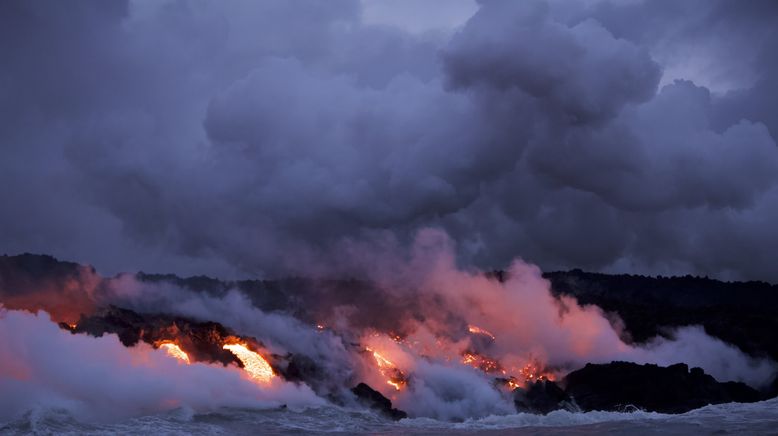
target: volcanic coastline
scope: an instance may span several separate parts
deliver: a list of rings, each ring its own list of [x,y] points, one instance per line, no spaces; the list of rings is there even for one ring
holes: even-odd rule
[[[174,275],[134,274],[101,279],[91,267],[60,261],[47,255],[0,256],[0,301],[4,310],[47,311],[63,330],[75,335],[103,336],[114,333],[125,347],[133,347],[142,342],[154,348],[164,348],[173,356],[183,360],[250,369],[252,355],[272,369],[272,376],[293,383],[303,383],[334,404],[348,406],[352,404],[376,410],[388,419],[403,419],[409,414],[395,407],[392,401],[365,380],[354,377],[347,379],[350,384],[336,389],[327,378],[327,364],[297,352],[275,353],[259,338],[211,320],[121,306],[120,299],[103,298],[115,288],[115,282],[130,278],[140,285],[169,286],[216,297],[238,289],[254,307],[270,313],[283,313],[315,327],[321,334],[336,330],[338,326],[323,324],[323,304],[340,305],[347,302],[364,309],[365,316],[352,316],[352,325],[367,326],[402,343],[408,335],[390,317],[375,319],[375,300],[376,284],[356,279],[289,278],[274,280],[225,281],[203,276],[183,278]],[[630,275],[609,275],[575,270],[543,274],[555,298],[574,297],[580,304],[597,306],[607,314],[627,344],[645,344],[655,337],[670,336],[672,328],[700,325],[706,333],[733,345],[752,357],[778,361],[778,319],[773,315],[778,305],[778,286],[762,282],[726,282],[700,277],[650,277]],[[463,354],[465,362],[491,376],[494,386],[511,396],[516,411],[543,414],[557,410],[580,411],[625,411],[636,409],[666,413],[682,413],[711,404],[761,401],[778,396],[778,382],[756,387],[740,382],[716,379],[698,367],[691,367],[682,361],[666,366],[619,361],[588,363],[556,378],[542,366],[508,376],[500,364],[474,352]],[[414,376],[397,368],[393,362],[355,337],[343,336],[347,352],[373,354],[377,368],[398,391],[414,383]],[[473,343],[494,341],[493,333],[475,326],[468,327]],[[408,302],[393,301],[385,313],[413,311]],[[487,272],[490,281],[504,282],[509,272]],[[326,303],[316,300],[325,289]],[[241,354],[229,348],[235,346],[241,347]]]

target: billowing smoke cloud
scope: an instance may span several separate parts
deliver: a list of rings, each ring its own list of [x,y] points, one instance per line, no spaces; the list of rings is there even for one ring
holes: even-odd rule
[[[358,296],[352,295],[355,312],[368,311],[372,319],[389,318],[394,322],[393,331],[409,334],[406,342],[421,344],[422,355],[435,355],[446,358],[457,358],[463,349],[478,349],[508,367],[519,368],[536,360],[563,374],[588,362],[608,362],[621,359],[631,361],[670,364],[681,361],[700,366],[719,379],[745,381],[754,385],[762,385],[770,381],[775,368],[771,362],[748,358],[739,350],[707,335],[699,328],[685,328],[675,331],[673,340],[657,339],[645,347],[628,345],[621,339],[618,324],[611,321],[596,306],[581,306],[570,297],[554,298],[549,291],[549,283],[542,278],[539,268],[516,260],[507,272],[507,281],[503,284],[477,270],[461,270],[455,263],[455,248],[450,238],[442,232],[428,229],[419,233],[410,249],[389,245],[383,249],[357,244],[341,253],[347,253],[364,273],[388,292],[382,295],[369,294],[374,306],[362,303]],[[495,340],[480,343],[468,333],[468,327],[474,325],[492,333]],[[407,303],[398,307],[393,300]],[[349,311],[340,309],[338,316]]]
[[[109,421],[152,412],[184,407],[206,412],[221,407],[269,408],[284,405],[297,408],[320,405],[324,402],[305,386],[274,380],[274,385],[260,388],[244,376],[239,368],[197,363],[187,365],[143,343],[130,349],[123,346],[114,334],[96,338],[84,335],[73,335],[61,329],[42,311],[36,315],[21,311],[7,311],[0,308],[0,384],[3,394],[0,400],[0,421],[16,418],[21,414],[36,409],[65,409],[79,419],[94,421]]]
[[[94,264],[103,272],[142,270],[228,276],[306,272],[300,265],[334,257],[342,239],[373,239],[388,229],[407,242],[416,229],[431,225],[444,228],[458,242],[460,263],[502,268],[518,255],[547,269],[576,267],[650,273],[696,273],[727,277],[778,280],[772,260],[778,245],[772,223],[778,218],[775,86],[775,6],[773,2],[690,1],[675,5],[650,2],[481,1],[467,20],[422,26],[423,14],[407,26],[393,26],[356,1],[294,4],[282,1],[207,4],[199,2],[80,2],[70,8],[40,0],[4,2],[0,9],[0,113],[4,127],[0,131],[0,250],[10,253],[36,251]]]

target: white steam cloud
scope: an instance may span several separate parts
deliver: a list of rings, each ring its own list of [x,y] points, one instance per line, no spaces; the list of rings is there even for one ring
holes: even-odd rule
[[[297,408],[324,404],[323,400],[314,395],[306,386],[275,380],[273,386],[261,388],[247,379],[240,368],[196,363],[187,365],[143,343],[129,349],[123,346],[114,334],[98,338],[82,335],[73,335],[61,329],[43,312],[35,314],[19,311],[0,311],[0,421],[12,419],[27,411],[39,408],[50,409],[65,409],[80,419],[99,421],[113,420],[182,407],[189,407],[197,411],[207,411],[222,407],[270,408],[285,405]]]

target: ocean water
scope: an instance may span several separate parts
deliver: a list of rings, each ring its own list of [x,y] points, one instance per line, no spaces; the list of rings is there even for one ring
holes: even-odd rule
[[[439,435],[546,435],[593,435],[598,434],[633,435],[778,435],[778,399],[751,404],[728,404],[709,406],[679,415],[669,415],[637,411],[627,413],[607,412],[576,413],[557,411],[544,416],[521,414],[493,416],[456,423],[444,422],[423,418],[407,419],[396,422],[389,421],[371,412],[330,406],[297,411],[283,409],[272,410],[224,409],[207,413],[196,413],[187,409],[178,409],[165,413],[139,417],[116,423],[98,424],[82,422],[63,410],[34,410],[11,422],[0,424],[0,434],[92,434],[97,435],[120,434],[220,435],[235,434],[304,434]]]

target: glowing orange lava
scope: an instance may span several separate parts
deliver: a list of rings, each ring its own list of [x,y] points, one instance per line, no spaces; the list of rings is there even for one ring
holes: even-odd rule
[[[495,340],[495,336],[490,332],[477,326],[473,325],[468,325],[468,331],[473,334],[478,334],[490,337],[493,340]]]
[[[519,370],[520,373],[527,382],[549,380],[553,382],[554,378],[553,374],[543,372],[538,364],[529,363]]]
[[[498,361],[472,352],[465,352],[462,356],[463,358],[462,363],[481,370],[487,373],[501,372],[505,373]]]
[[[191,363],[188,355],[176,344],[172,342],[164,342],[159,344],[159,348],[165,350],[168,355],[175,358],[180,360],[188,364]]]
[[[273,370],[269,363],[260,355],[248,349],[245,344],[234,343],[236,344],[225,344],[223,348],[233,353],[244,365],[244,369],[252,379],[262,383],[269,383],[274,376]]]
[[[387,378],[387,383],[399,391],[407,382],[405,375],[389,360],[376,351],[366,346],[367,351],[371,352],[377,364],[382,375]]]
[[[394,367],[394,364],[390,361],[377,352],[367,347],[367,351],[371,351],[372,352],[374,357],[380,368],[390,367]]]
[[[521,385],[515,378],[511,377],[507,382],[506,385],[511,391],[521,387]]]

